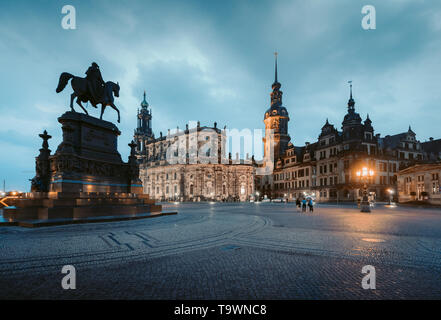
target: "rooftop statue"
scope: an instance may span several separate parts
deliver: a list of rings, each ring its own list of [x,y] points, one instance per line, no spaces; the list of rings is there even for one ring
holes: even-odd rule
[[[72,78],[71,85],[74,91],[71,95],[70,107],[73,112],[76,112],[73,106],[73,101],[76,97],[76,102],[88,116],[87,110],[83,107],[82,102],[90,102],[93,107],[97,108],[97,104],[101,104],[101,112],[100,119],[102,119],[106,106],[109,106],[118,112],[118,124],[120,121],[120,113],[118,109],[114,104],[114,96],[119,98],[119,89],[120,91],[119,83],[115,83],[111,81],[104,82],[98,65],[94,61],[86,72],[86,77],[84,78],[78,77],[64,71],[60,76],[58,85],[56,89],[57,93],[61,92]]]

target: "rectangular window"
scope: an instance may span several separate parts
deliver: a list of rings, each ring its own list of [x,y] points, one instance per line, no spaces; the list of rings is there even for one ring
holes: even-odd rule
[[[435,194],[439,194],[440,192],[439,183],[440,182],[436,181],[432,183],[432,193]]]

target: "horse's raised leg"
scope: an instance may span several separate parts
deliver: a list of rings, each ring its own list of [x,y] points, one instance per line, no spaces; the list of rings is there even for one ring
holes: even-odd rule
[[[77,98],[76,102],[83,110],[86,114],[87,116],[88,114],[88,113],[86,109],[85,109],[81,103],[82,102],[78,99],[80,98]]]
[[[120,112],[116,106],[112,103],[110,103],[110,105],[113,109],[117,111],[118,116],[118,120],[117,120],[119,124],[120,122]]]
[[[71,96],[70,107],[72,112],[76,112],[75,111],[73,107],[73,101],[76,96],[75,92],[71,94]]]
[[[102,121],[102,119],[106,106],[107,105],[103,104],[101,106],[101,113],[100,118]]]

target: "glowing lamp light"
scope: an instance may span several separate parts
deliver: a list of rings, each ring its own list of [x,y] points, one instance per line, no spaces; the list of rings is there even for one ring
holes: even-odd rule
[[[375,173],[374,170],[370,169],[366,168],[368,167],[363,167],[362,169],[357,171],[356,174],[359,177],[370,177],[374,176]]]

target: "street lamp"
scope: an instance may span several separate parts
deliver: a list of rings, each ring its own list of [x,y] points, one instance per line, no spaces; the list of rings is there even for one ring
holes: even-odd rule
[[[370,178],[374,176],[374,170],[363,167],[362,169],[357,171],[356,174],[359,177],[363,183],[363,197],[361,203],[361,212],[371,212],[370,207],[368,196],[367,184]]]
[[[387,190],[389,194],[389,205],[393,204],[392,203],[392,199],[394,192],[394,190],[393,189],[389,189]]]

